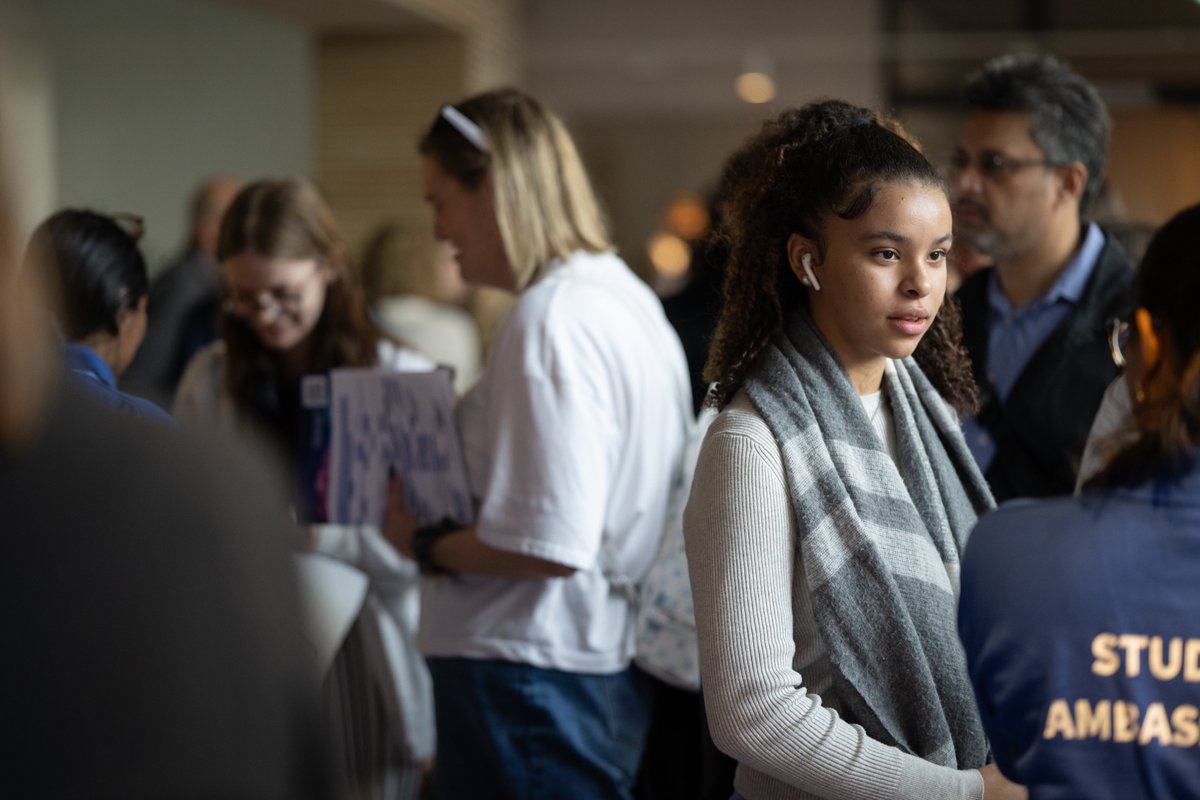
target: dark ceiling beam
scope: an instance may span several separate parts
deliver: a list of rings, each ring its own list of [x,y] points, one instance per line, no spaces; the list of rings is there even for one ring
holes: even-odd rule
[[[1045,31],[1051,28],[1051,0],[1024,0],[1022,17],[1025,29],[1031,31]]]

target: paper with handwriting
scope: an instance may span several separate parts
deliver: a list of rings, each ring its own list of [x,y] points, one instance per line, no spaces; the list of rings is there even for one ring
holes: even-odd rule
[[[331,372],[330,418],[331,434],[328,510],[330,522],[346,524],[381,524],[384,515],[389,477],[396,474],[404,485],[409,511],[425,525],[447,518],[468,525],[473,517],[469,489],[453,412],[455,399],[451,371],[444,369],[427,372],[398,372],[375,369],[339,369]]]

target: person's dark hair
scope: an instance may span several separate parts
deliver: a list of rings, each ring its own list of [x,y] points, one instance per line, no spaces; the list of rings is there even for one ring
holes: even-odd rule
[[[1006,54],[991,60],[968,79],[965,90],[966,107],[973,111],[1016,111],[1029,113],[1031,117],[1031,138],[1044,152],[1047,160],[1057,165],[1079,161],[1087,167],[1088,177],[1080,203],[1080,214],[1084,213],[1099,192],[1104,176],[1111,126],[1108,112],[1096,89],[1086,80],[1052,55],[1039,53]]]
[[[1147,385],[1133,404],[1133,420],[1138,436],[1137,440],[1118,452],[1106,468],[1089,483],[1089,487],[1133,484],[1158,476],[1179,474],[1191,466],[1195,447],[1200,443],[1200,315],[1196,311],[1196,298],[1200,296],[1200,259],[1195,248],[1195,234],[1200,228],[1200,205],[1195,205],[1178,213],[1155,234],[1146,250],[1134,282],[1133,290],[1135,306],[1146,309],[1165,333],[1162,362],[1152,383]]]
[[[126,231],[114,218],[88,210],[66,209],[53,214],[37,227],[31,237],[26,262],[44,271],[56,295],[60,333],[67,342],[80,341],[98,332],[117,333],[119,316],[125,311],[134,308],[149,289],[147,269],[135,236]]]
[[[819,260],[825,260],[824,222],[832,215],[851,220],[867,212],[880,189],[887,183],[912,181],[946,190],[940,175],[897,125],[868,110],[835,100],[825,100],[787,111],[771,121],[733,158],[732,189],[726,232],[731,250],[723,287],[723,305],[705,369],[705,379],[716,384],[709,401],[718,407],[724,406],[739,388],[746,373],[763,349],[782,331],[789,310],[807,301],[806,293],[789,266],[785,245],[793,232],[814,242]],[[975,386],[961,338],[958,314],[952,303],[946,302],[914,355],[934,385],[950,404],[960,411],[974,408]]]
[[[382,336],[369,319],[359,285],[349,265],[346,249],[336,229],[331,211],[313,185],[299,179],[262,180],[242,188],[223,217],[216,254],[220,262],[245,253],[280,259],[315,259],[333,270],[336,277],[328,286],[321,315],[312,333],[306,373],[322,373],[337,367],[364,367],[376,364],[378,344]],[[228,313],[223,320],[223,337],[226,343],[226,382],[231,395],[241,408],[259,408],[264,395],[272,395],[285,377],[282,372],[281,354],[266,347],[245,320]]]

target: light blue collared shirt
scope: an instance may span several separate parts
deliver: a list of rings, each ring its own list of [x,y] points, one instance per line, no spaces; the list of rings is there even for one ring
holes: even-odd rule
[[[149,400],[121,392],[117,388],[115,376],[109,366],[95,351],[84,345],[76,343],[69,343],[64,346],[66,366],[78,384],[92,397],[113,408],[133,415],[173,424],[175,419]]]
[[[987,323],[988,332],[987,377],[997,398],[1002,401],[1006,399],[1027,364],[1078,304],[1097,263],[1105,242],[1105,236],[1096,223],[1088,223],[1079,249],[1067,263],[1052,287],[1043,295],[1014,310],[994,271],[989,275],[987,292],[988,300]],[[967,443],[981,470],[986,471],[995,453],[995,445],[988,431],[973,418],[964,421],[963,430]]]

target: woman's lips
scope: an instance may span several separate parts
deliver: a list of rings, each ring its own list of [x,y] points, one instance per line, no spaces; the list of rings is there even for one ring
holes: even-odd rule
[[[914,336],[920,335],[925,331],[929,321],[929,315],[923,312],[913,312],[893,315],[888,317],[889,323],[905,335]]]

